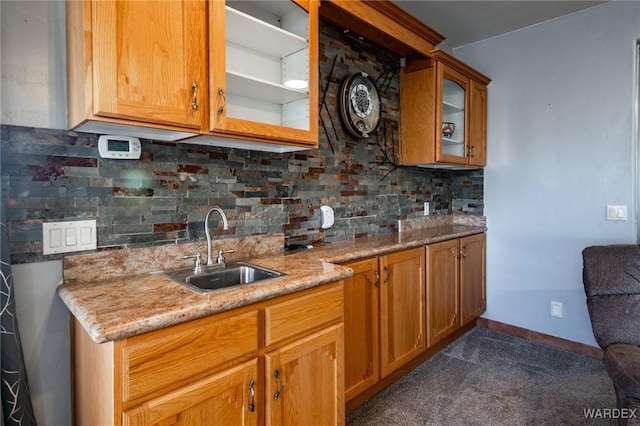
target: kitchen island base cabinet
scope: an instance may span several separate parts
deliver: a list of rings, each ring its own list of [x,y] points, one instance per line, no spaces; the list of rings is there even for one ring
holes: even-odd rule
[[[376,258],[367,259],[346,264],[354,270],[354,275],[345,280],[345,385],[347,401],[354,398],[425,351],[425,329],[424,248],[416,248],[397,252]]]
[[[96,344],[74,318],[72,331],[74,425],[124,426],[129,425],[195,426],[216,424],[233,425],[275,425],[300,424],[301,419],[331,425],[344,425],[344,409],[343,284],[339,281],[248,306],[120,340]],[[273,377],[276,369],[279,377]]]
[[[460,328],[474,320],[484,312],[486,307],[485,288],[485,234],[479,234],[457,239],[444,241],[426,246],[427,268],[427,346],[431,347]]]

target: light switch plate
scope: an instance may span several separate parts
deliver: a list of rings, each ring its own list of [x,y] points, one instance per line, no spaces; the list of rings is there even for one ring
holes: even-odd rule
[[[627,205],[607,205],[606,219],[610,221],[627,221]]]
[[[96,220],[85,220],[83,221],[49,222],[43,223],[43,255],[92,250],[97,249],[96,224]]]

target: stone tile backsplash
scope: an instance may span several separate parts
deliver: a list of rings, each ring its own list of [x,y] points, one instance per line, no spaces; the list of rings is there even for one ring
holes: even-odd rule
[[[97,136],[70,131],[1,125],[1,185],[13,264],[61,258],[42,255],[42,222],[91,218],[97,220],[99,248],[143,247],[172,242],[198,241],[204,239],[203,220],[208,209],[215,204],[224,209],[229,219],[230,230],[213,229],[214,237],[237,238],[261,234],[284,233],[287,240],[300,242],[333,241],[397,231],[397,220],[421,216],[424,201],[431,202],[431,213],[444,214],[460,212],[481,216],[483,212],[483,171],[447,171],[394,166],[398,148],[398,58],[322,22],[320,44],[321,88],[327,87],[326,107],[321,110],[320,149],[282,154],[142,140],[143,157],[138,161],[101,159],[97,153]],[[382,118],[377,132],[366,139],[356,139],[343,129],[337,104],[341,82],[351,73],[366,71],[376,83],[382,99]],[[320,228],[320,207],[324,203],[334,208],[336,220],[334,226],[326,231]]]

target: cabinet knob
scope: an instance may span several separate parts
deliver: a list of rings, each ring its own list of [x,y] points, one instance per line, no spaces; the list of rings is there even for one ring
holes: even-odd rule
[[[476,157],[477,153],[477,150],[475,146],[469,146],[468,149],[468,156],[472,158]]]

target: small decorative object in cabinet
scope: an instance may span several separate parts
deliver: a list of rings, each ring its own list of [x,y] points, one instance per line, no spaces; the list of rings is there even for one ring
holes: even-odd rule
[[[484,167],[486,163],[486,96],[489,79],[458,60],[439,50],[433,50],[431,58],[409,60],[401,73],[400,88],[400,112],[401,116],[400,135],[400,164],[428,167],[451,168],[471,168]]]
[[[455,123],[449,122],[443,122],[442,125],[442,134],[443,138],[447,138],[449,139],[453,137],[453,134],[455,130]]]

